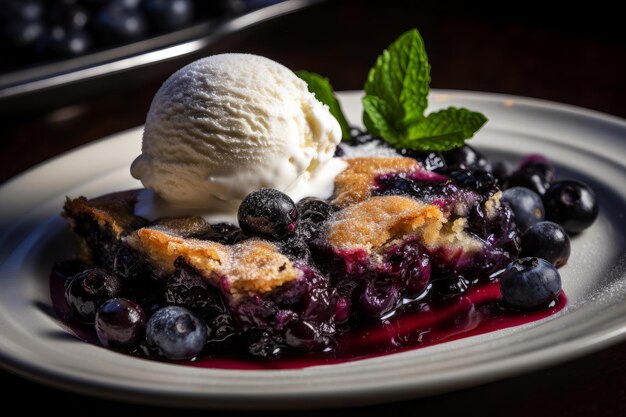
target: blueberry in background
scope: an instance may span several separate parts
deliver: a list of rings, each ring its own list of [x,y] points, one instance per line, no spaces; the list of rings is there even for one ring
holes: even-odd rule
[[[509,187],[524,187],[532,190],[542,197],[555,179],[556,173],[555,168],[544,158],[537,158],[524,161],[519,169],[512,174],[509,179]]]
[[[11,21],[33,21],[42,19],[43,17],[44,6],[42,0],[8,0],[1,3],[2,11],[1,16],[5,18],[0,18],[0,19],[7,23]]]
[[[500,278],[500,288],[503,299],[506,305],[519,309],[532,309],[544,307],[556,299],[561,290],[561,278],[556,268],[549,262],[543,259],[535,257],[528,257],[519,259],[510,263],[505,270]]]
[[[546,192],[544,196],[544,204],[546,208],[546,217],[550,220],[559,224],[569,233],[578,233],[591,226],[597,217],[599,208],[594,191],[589,186],[582,182],[574,180],[562,180],[554,183]]]
[[[566,264],[570,255],[571,247],[569,238],[565,230],[559,225],[553,222],[547,221],[542,221],[530,227],[522,236],[522,248],[521,257],[537,257],[542,258],[554,264],[557,268]]]
[[[515,221],[520,232],[523,233],[533,225],[545,219],[545,212],[543,203],[538,194],[531,190],[523,187],[515,187],[504,190],[501,201],[509,204],[515,216]]]
[[[44,32],[44,25],[38,19],[33,21],[15,21],[9,23],[2,28],[1,37],[8,48],[13,49],[27,49],[35,46],[38,40]]]
[[[512,168],[511,164],[507,161],[503,160],[499,160],[493,164],[492,173],[498,184],[498,186],[502,189],[508,188],[509,178],[512,172]]]
[[[473,171],[478,169],[489,172],[492,170],[491,164],[485,156],[474,148],[469,145],[463,145],[463,146],[447,151],[443,152],[446,164],[450,167],[454,167]]]
[[[93,47],[93,42],[90,36],[84,31],[80,29],[73,29],[60,26],[55,26],[48,29],[40,38],[38,44],[38,53],[42,56],[57,57],[70,57],[82,55],[88,52]]]
[[[85,29],[89,23],[91,16],[90,11],[79,4],[74,4],[70,5],[57,3],[48,10],[46,12],[48,23],[53,26],[57,25],[69,29]]]
[[[147,323],[146,332],[146,341],[148,348],[154,353],[169,360],[181,360],[190,359],[198,355],[203,349],[205,345],[207,337],[207,329],[206,325],[200,318],[190,311],[185,308],[177,306],[167,306],[156,311]]]
[[[162,31],[169,31],[182,28],[188,25],[194,20],[194,3],[190,0],[143,0],[141,6],[153,27]]]
[[[108,44],[130,42],[142,39],[148,34],[148,26],[144,14],[137,8],[129,7],[120,1],[114,1],[101,8],[97,13],[94,19],[94,27],[99,39],[103,43]]]

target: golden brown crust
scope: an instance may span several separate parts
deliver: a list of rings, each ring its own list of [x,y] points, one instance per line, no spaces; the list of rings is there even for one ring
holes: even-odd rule
[[[182,237],[198,236],[210,232],[211,226],[205,219],[197,216],[189,216],[187,217],[165,218],[159,219],[152,224],[151,223],[151,228],[159,230],[163,230],[175,235]]]
[[[174,272],[174,261],[180,256],[215,286],[223,286],[220,280],[226,278],[227,290],[235,300],[254,294],[262,294],[280,286],[287,282],[302,277],[302,271],[295,267],[289,259],[279,252],[275,245],[261,240],[250,239],[238,244],[226,246],[216,242],[194,239],[185,239],[165,230],[143,228],[128,236],[125,240],[130,246],[148,257],[159,273],[168,274]]]
[[[62,216],[68,219],[71,227],[76,231],[79,223],[88,218],[95,222],[101,230],[110,234],[112,239],[116,240],[145,224],[145,220],[134,215],[134,209],[140,189],[113,193],[89,200],[82,196],[75,199],[66,198]],[[92,249],[87,242],[86,237],[77,231],[76,235],[79,241],[82,260],[88,264],[93,263],[93,256]]]
[[[289,281],[302,277],[302,271],[295,267],[289,259],[279,252],[275,245],[265,241],[257,240],[247,240],[241,243],[229,246],[231,258],[226,272],[231,288],[231,292],[236,294],[265,293],[284,284]]]
[[[402,157],[359,157],[344,159],[349,166],[335,178],[335,190],[333,204],[343,207],[363,201],[370,197],[370,193],[371,187],[376,177],[389,173],[408,174],[420,170],[421,166],[415,159]]]
[[[427,249],[435,249],[442,246],[451,247],[464,247],[467,251],[477,250],[481,247],[480,243],[464,232],[464,219],[460,221],[448,222],[440,208],[434,205],[428,205],[408,197],[398,196],[382,196],[371,198],[348,207],[337,213],[330,225],[326,235],[329,244],[337,250],[349,250],[362,249],[369,253],[375,253],[391,245],[396,244],[409,237],[416,237]]]
[[[127,191],[113,193],[89,200],[82,196],[75,199],[71,199],[67,198],[64,207],[64,217],[69,218],[71,220],[84,216],[88,216],[98,223],[99,227],[105,227],[111,230],[113,236],[117,239],[143,225],[146,221],[134,215],[134,208],[140,190],[131,190]]]

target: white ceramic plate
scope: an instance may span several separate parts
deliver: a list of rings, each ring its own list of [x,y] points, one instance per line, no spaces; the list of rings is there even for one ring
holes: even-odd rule
[[[600,216],[592,228],[574,238],[570,263],[560,271],[570,304],[556,315],[539,322],[412,351],[349,363],[294,370],[241,371],[200,369],[136,359],[75,340],[50,313],[48,276],[52,262],[72,256],[76,248],[59,214],[65,196],[93,196],[140,185],[129,174],[129,164],[140,151],[141,128],[126,131],[51,160],[6,183],[0,190],[0,364],[13,372],[52,385],[103,397],[182,406],[244,408],[305,408],[355,405],[418,397],[483,383],[563,361],[620,341],[626,337],[626,261],[625,248],[626,212],[626,122],[603,114],[549,102],[491,94],[441,91],[431,94],[431,109],[454,105],[479,110],[491,120],[472,142],[492,157],[516,160],[526,153],[541,152],[555,162],[560,177],[576,177],[594,187],[600,200]],[[359,92],[341,94],[344,109],[354,124],[360,121]]]

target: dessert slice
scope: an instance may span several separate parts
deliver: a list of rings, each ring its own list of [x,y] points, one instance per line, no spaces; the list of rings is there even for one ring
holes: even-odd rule
[[[315,267],[284,255],[276,244],[255,238],[241,239],[235,227],[208,224],[204,219],[197,217],[163,219],[148,225],[144,220],[132,214],[138,191],[130,191],[88,200],[83,197],[65,202],[65,216],[69,218],[73,230],[82,242],[84,260],[92,265],[110,270],[132,282],[141,282],[144,293],[147,279],[153,293],[160,292],[164,297],[156,303],[180,304],[198,313],[208,322],[216,320],[226,321],[231,327],[232,335],[215,335],[215,339],[230,338],[234,335],[245,338],[250,352],[262,356],[276,356],[285,346],[302,350],[320,349],[329,345],[335,332],[335,292],[329,285],[328,278],[317,271]]]
[[[473,174],[466,171],[451,172],[446,175],[426,171],[416,160],[400,157],[384,158],[356,158],[347,160],[348,168],[337,177],[333,203],[340,208],[327,223],[321,236],[312,242],[315,258],[322,270],[329,274],[340,295],[340,303],[349,306],[352,312],[373,316],[381,316],[393,310],[403,299],[419,296],[432,281],[445,288],[449,282],[463,280],[464,286],[487,277],[506,266],[519,253],[519,241],[516,228],[509,208],[500,204],[500,193],[490,175]]]

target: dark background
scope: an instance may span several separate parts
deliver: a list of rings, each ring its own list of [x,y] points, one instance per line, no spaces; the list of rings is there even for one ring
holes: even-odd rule
[[[0,112],[0,183],[53,156],[106,135],[142,124],[153,95],[167,76],[187,62],[200,56],[223,52],[250,52],[267,56],[295,69],[306,69],[327,75],[337,90],[361,89],[367,72],[380,51],[404,31],[417,26],[423,36],[432,64],[432,87],[507,93],[541,98],[568,103],[626,117],[626,31],[622,15],[603,2],[589,2],[580,7],[571,5],[557,6],[532,2],[479,5],[444,0],[432,2],[387,0],[383,1],[332,0],[323,4],[223,38],[210,48],[186,59],[147,68],[132,76],[103,81],[98,84],[77,86],[73,92],[58,97],[48,96],[44,108],[36,99],[29,107]],[[538,372],[450,394],[412,401],[340,412],[347,416],[369,414],[444,415],[571,416],[626,415],[626,343],[574,361]],[[20,405],[24,413],[41,404],[72,414],[109,415],[116,413],[143,415],[170,415],[172,411],[96,400],[42,387],[0,371],[1,394],[5,399],[24,394],[34,400]],[[337,413],[301,413],[299,415],[332,415]],[[192,411],[191,415],[210,414]]]

